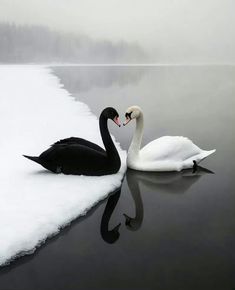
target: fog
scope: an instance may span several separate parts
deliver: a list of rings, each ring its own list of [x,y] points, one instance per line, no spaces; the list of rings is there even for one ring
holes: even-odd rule
[[[140,45],[150,57],[150,62],[173,63],[235,63],[235,20],[234,16],[235,6],[235,0],[144,0],[74,0],[49,0],[45,1],[35,0],[0,0],[0,21],[10,23],[46,26],[54,30],[83,35],[91,38],[95,41],[111,41],[115,46],[118,41]]]
[[[109,40],[95,40],[87,36],[65,32],[60,32],[51,30],[43,26],[29,25],[31,26],[0,23],[0,63],[133,63],[146,61],[147,56],[141,48],[136,44],[124,42],[113,42]]]

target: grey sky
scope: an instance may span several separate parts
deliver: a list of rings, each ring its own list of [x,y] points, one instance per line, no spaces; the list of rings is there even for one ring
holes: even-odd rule
[[[224,54],[235,60],[235,19],[234,15],[235,7],[235,0],[0,0],[0,20],[24,24],[43,24],[55,29],[83,33],[96,38],[107,38],[113,40],[118,40],[137,41],[150,51],[158,50],[160,55],[164,52],[176,50],[176,54],[180,54],[181,47],[183,53],[187,55],[189,49],[197,47],[197,51],[209,54],[212,49],[220,57]]]

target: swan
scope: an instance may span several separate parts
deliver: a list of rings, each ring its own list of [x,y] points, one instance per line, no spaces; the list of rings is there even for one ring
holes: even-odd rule
[[[23,155],[25,157],[40,164],[45,168],[55,173],[59,173],[80,175],[97,176],[117,173],[121,164],[120,158],[117,150],[113,142],[109,132],[107,123],[108,119],[113,120],[120,128],[120,124],[118,112],[113,107],[106,107],[101,113],[99,119],[99,126],[101,135],[106,151],[96,144],[84,139],[75,137],[60,140],[55,143],[38,157]]]
[[[140,107],[136,106],[132,106],[127,109],[125,114],[126,120],[123,125],[127,125],[131,120],[136,119],[136,128],[127,156],[127,166],[133,169],[143,171],[180,171],[183,169],[192,168],[196,168],[198,163],[216,151],[215,149],[207,151],[201,149],[190,140],[188,138],[180,136],[164,136],[154,140],[141,149],[140,149],[143,133],[144,122],[143,113]]]

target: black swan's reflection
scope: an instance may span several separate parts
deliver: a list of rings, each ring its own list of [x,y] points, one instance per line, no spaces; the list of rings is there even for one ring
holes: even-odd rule
[[[138,230],[141,226],[143,220],[144,214],[144,209],[143,202],[141,196],[140,183],[150,189],[151,191],[175,194],[180,193],[185,193],[193,184],[199,180],[201,176],[208,173],[213,174],[213,172],[205,168],[198,166],[196,171],[194,167],[193,171],[190,169],[179,172],[147,172],[137,171],[130,169],[127,170],[126,175],[127,183],[135,204],[135,217],[133,218],[124,213],[126,219],[125,223],[128,229],[134,231]]]
[[[101,221],[101,227],[100,229],[103,240],[110,244],[116,242],[118,239],[120,235],[119,230],[121,223],[120,223],[111,230],[108,229],[109,221],[114,210],[117,204],[121,194],[121,186],[119,189],[109,196],[103,215]]]
[[[200,179],[202,175],[209,174],[213,174],[213,172],[209,170],[202,167],[198,166],[195,171],[195,167],[192,171],[191,169],[180,171],[182,172],[145,172],[128,169],[126,173],[126,178],[128,187],[134,201],[135,211],[135,216],[131,218],[128,214],[124,213],[125,219],[125,224],[128,229],[132,231],[138,230],[141,226],[143,221],[144,215],[144,207],[143,202],[141,197],[141,193],[140,184],[146,187],[151,191],[164,193],[167,194],[182,194],[188,191],[190,187],[194,184]],[[110,244],[115,243],[118,239],[120,235],[119,230],[121,223],[117,225],[111,230],[109,230],[108,226],[113,212],[117,204],[121,194],[121,186],[119,189],[109,196],[106,205],[101,221],[101,225],[100,229],[103,240]]]
[[[133,218],[130,217],[126,214],[124,214],[126,220],[125,224],[129,230],[135,231],[139,229],[142,223],[144,214],[144,209],[139,186],[138,174],[139,172],[134,170],[128,169],[126,173],[126,177],[128,186],[134,201],[135,207],[135,217]]]

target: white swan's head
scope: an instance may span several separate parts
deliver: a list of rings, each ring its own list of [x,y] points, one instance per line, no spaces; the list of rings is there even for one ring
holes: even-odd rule
[[[125,115],[126,119],[124,123],[123,124],[124,126],[128,124],[132,119],[138,119],[140,116],[142,112],[141,108],[138,106],[132,106],[130,107],[126,110],[126,111]]]

